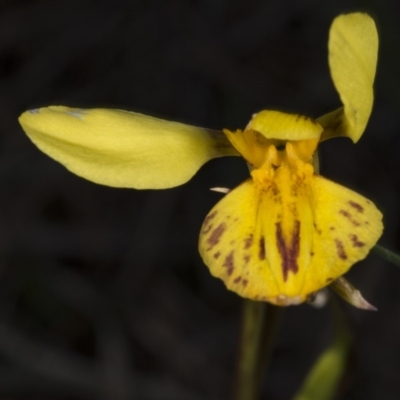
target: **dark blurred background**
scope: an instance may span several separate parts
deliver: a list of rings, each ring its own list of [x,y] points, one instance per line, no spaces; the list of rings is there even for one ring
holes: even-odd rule
[[[248,175],[245,164],[237,158],[215,160],[205,165],[189,184],[166,191],[138,191],[103,187],[78,178],[37,150],[18,125],[17,118],[23,110],[49,105],[122,108],[211,128],[244,128],[253,112],[268,108],[303,113],[317,117],[341,105],[330,78],[327,60],[328,27],[337,14],[359,10],[369,12],[376,20],[381,42],[374,109],[366,134],[355,147],[349,139],[330,140],[321,146],[322,174],[371,198],[385,214],[385,233],[379,242],[399,252],[400,140],[400,3],[396,0],[303,0],[159,0],[60,0],[1,0],[0,5],[0,399],[205,400],[230,398],[240,329],[241,299],[226,290],[221,282],[211,277],[197,252],[197,237],[203,218],[222,195],[208,191],[213,186],[234,187]],[[400,270],[373,254],[355,266],[347,276],[380,311],[374,313],[354,309],[339,300],[354,338],[347,371],[335,399],[400,399]],[[263,389],[263,399],[286,400],[293,396],[318,354],[331,342],[334,330],[329,306],[319,309],[306,305],[286,309]]]

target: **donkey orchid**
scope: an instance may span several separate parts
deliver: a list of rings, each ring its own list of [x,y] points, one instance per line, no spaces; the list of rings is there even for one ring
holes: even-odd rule
[[[334,84],[340,96],[342,107],[316,120],[301,115],[265,110],[254,115],[244,130],[218,132],[120,110],[94,109],[78,109],[56,106],[27,111],[21,115],[20,122],[27,135],[40,149],[78,175],[97,183],[111,186],[141,189],[161,189],[173,187],[187,182],[205,162],[215,157],[241,155],[250,166],[250,178],[224,196],[208,214],[201,229],[199,244],[200,254],[213,275],[223,280],[227,288],[246,298],[270,302],[279,305],[299,304],[347,272],[352,265],[365,257],[378,240],[383,230],[382,215],[372,202],[355,192],[321,177],[312,164],[319,142],[333,137],[346,136],[357,142],[365,130],[373,105],[373,84],[377,61],[378,37],[374,21],[364,13],[353,13],[337,17],[331,26],[329,38],[329,65]]]

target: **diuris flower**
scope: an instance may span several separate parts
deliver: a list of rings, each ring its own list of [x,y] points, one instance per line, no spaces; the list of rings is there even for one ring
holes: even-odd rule
[[[26,112],[20,118],[21,125],[33,142],[42,150],[77,174],[95,182],[117,187],[149,188],[158,189],[176,186],[187,182],[203,164],[212,158],[230,155],[241,155],[250,166],[251,177],[226,195],[208,214],[201,229],[199,245],[200,254],[213,275],[222,279],[228,288],[247,298],[266,301],[279,305],[298,304],[345,273],[356,262],[364,258],[377,241],[382,232],[381,214],[371,201],[356,193],[322,177],[314,170],[313,159],[319,142],[337,136],[346,136],[357,142],[364,131],[372,109],[373,99],[373,84],[377,60],[378,38],[374,22],[367,14],[354,13],[337,17],[331,27],[329,41],[329,63],[332,77],[343,104],[341,108],[316,120],[304,116],[267,110],[256,113],[244,130],[217,132],[119,110],[85,110],[54,106]]]

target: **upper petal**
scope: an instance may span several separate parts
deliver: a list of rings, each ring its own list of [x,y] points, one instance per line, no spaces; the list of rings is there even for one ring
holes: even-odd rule
[[[266,139],[274,139],[288,141],[308,140],[319,137],[323,129],[319,123],[307,116],[298,114],[293,114],[272,110],[264,110],[256,114],[254,114],[246,129],[251,129],[261,133]]]
[[[345,15],[341,15],[333,21],[330,31],[328,48],[329,52],[329,64],[332,78],[344,107],[322,117],[317,121],[326,129],[322,135],[322,140],[338,136],[349,136],[355,143],[359,140],[364,131],[371,113],[373,104],[373,84],[376,70],[378,47],[378,35],[374,21],[369,15],[362,13],[354,13]]]
[[[20,116],[19,120],[23,128],[32,141],[44,152],[61,163],[72,172],[94,182],[110,186],[144,189],[157,189],[173,187],[187,182],[205,162],[213,158],[226,155],[238,155],[223,133],[174,122],[167,121],[136,113],[118,110],[98,109],[76,109],[60,106],[52,106],[26,112]]]

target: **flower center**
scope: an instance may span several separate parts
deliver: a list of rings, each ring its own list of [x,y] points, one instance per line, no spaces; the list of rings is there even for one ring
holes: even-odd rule
[[[288,114],[276,111],[264,110],[254,116],[247,126],[244,131],[238,130],[235,133],[224,129],[224,132],[237,151],[243,156],[253,169],[276,169],[284,164],[291,168],[297,169],[299,166],[299,162],[310,164],[318,144],[323,128],[315,121],[308,117],[295,114]]]

